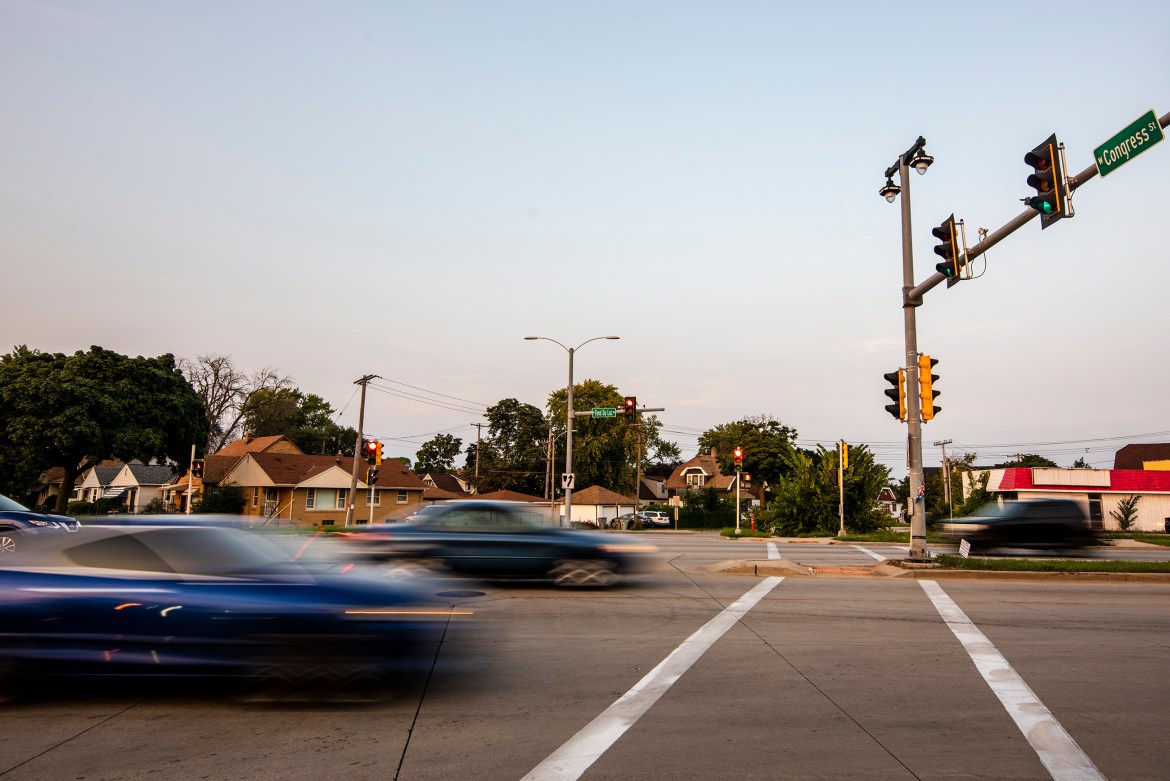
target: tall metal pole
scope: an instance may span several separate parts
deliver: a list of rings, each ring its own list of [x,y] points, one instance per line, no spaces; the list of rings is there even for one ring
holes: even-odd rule
[[[909,491],[908,503],[909,507],[911,540],[909,559],[913,561],[929,561],[929,554],[926,547],[926,522],[922,464],[921,419],[916,321],[916,308],[919,303],[908,298],[907,294],[914,286],[913,247],[912,243],[910,186],[908,155],[904,154],[899,159],[903,269],[903,302],[905,345],[905,375],[907,403]]]
[[[573,431],[574,412],[573,407],[573,359],[576,348],[567,348],[569,358],[568,367],[567,409],[566,428],[566,451],[565,470],[564,474],[569,476],[565,486],[565,524],[570,527],[572,526],[571,514],[572,506],[573,475],[572,470]]]
[[[838,474],[839,496],[839,525],[838,536],[844,536],[846,532],[844,522],[844,488],[843,484],[844,466],[844,440],[839,440],[838,445]]]

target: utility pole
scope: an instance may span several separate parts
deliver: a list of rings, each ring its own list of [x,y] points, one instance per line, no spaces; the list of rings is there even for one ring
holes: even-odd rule
[[[472,423],[477,428],[476,455],[474,469],[474,493],[478,493],[479,471],[482,423]]]
[[[361,392],[357,433],[354,451],[354,457],[344,525],[349,526],[353,521],[355,502],[355,497],[358,479],[360,462],[364,454],[361,452],[364,426],[364,415],[367,383],[379,375],[365,375],[354,383],[361,385]]]
[[[951,483],[950,466],[946,454],[946,445],[953,443],[950,438],[945,440],[935,441],[933,445],[941,447],[942,451],[942,460],[944,487],[944,496],[948,504],[949,512],[949,516],[953,521],[953,503]]]
[[[839,496],[839,525],[838,536],[844,536],[846,533],[844,521],[844,487],[843,483],[845,463],[847,456],[847,445],[843,440],[839,440],[838,445],[838,474]]]

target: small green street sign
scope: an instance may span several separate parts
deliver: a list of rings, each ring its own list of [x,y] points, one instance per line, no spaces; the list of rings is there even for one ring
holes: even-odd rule
[[[1151,109],[1093,151],[1098,173],[1103,177],[1117,169],[1155,144],[1163,140],[1165,136],[1155,111]]]
[[[592,418],[617,418],[617,408],[592,408]]]

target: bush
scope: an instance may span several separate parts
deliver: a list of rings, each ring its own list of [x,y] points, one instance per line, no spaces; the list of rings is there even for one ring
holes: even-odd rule
[[[156,497],[149,502],[141,511],[142,514],[160,514],[166,511],[162,499]]]
[[[71,516],[80,515],[91,515],[96,514],[96,506],[93,502],[76,500],[68,502],[67,509],[67,514]]]
[[[202,495],[193,503],[193,511],[197,513],[242,514],[246,505],[246,497],[244,491],[239,485],[230,484],[210,485],[205,486]]]

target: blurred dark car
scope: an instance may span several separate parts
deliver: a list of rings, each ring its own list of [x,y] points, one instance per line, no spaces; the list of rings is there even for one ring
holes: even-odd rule
[[[671,522],[666,513],[649,511],[638,513],[626,513],[619,516],[610,523],[610,528],[631,530],[635,528],[637,523],[641,522],[641,527],[645,529],[664,528],[671,528]]]
[[[626,542],[607,535],[541,525],[541,515],[526,511],[526,505],[506,502],[460,501],[437,506],[414,524],[378,524],[359,528],[344,534],[352,543],[354,555],[384,561],[426,560],[436,562],[455,572],[487,579],[547,579],[561,586],[610,586],[642,563],[643,555],[655,550],[653,546]]]
[[[1095,545],[1097,539],[1081,506],[1074,501],[1063,499],[1038,499],[1007,502],[1000,508],[995,504],[989,504],[974,516],[957,519],[942,525],[942,533],[958,540],[968,540],[972,549],[984,551],[997,548],[1054,548],[1077,549]]]
[[[79,532],[11,554],[0,568],[0,688],[41,676],[220,676],[248,681],[257,690],[271,689],[279,697],[302,693],[329,696],[350,686],[372,691],[391,685],[396,675],[428,666],[452,610],[425,598],[418,585],[400,583],[353,567],[315,568],[292,561],[288,552],[255,534],[233,528],[189,526],[86,526]]]
[[[33,512],[28,508],[4,495],[0,495],[0,556],[13,553],[29,542],[47,535],[75,532],[80,528],[80,524],[73,518],[66,516]]]

